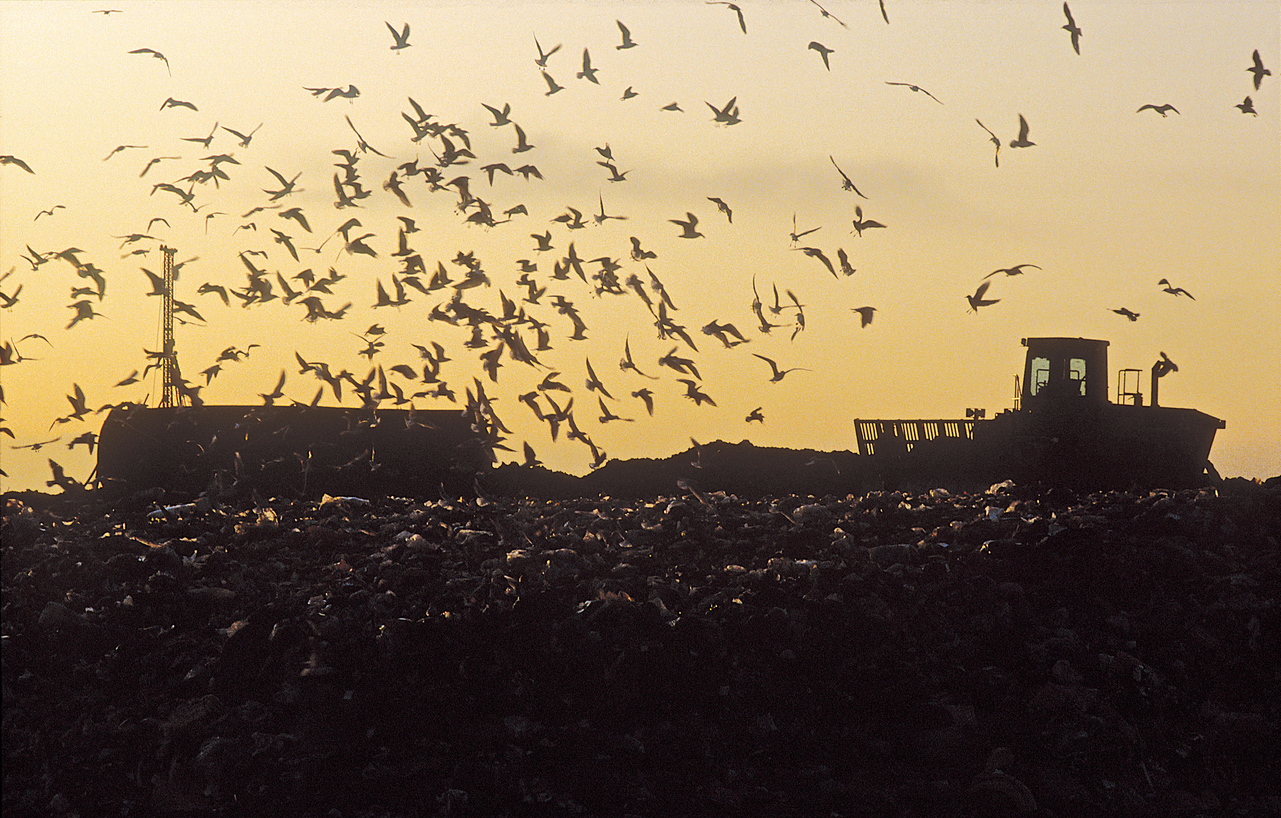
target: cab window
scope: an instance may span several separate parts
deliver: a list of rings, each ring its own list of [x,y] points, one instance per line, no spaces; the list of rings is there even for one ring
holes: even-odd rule
[[[1068,394],[1085,396],[1086,392],[1086,361],[1082,358],[1070,358],[1068,368],[1068,378],[1071,385],[1067,392]]]
[[[1030,395],[1037,395],[1047,386],[1050,376],[1050,362],[1048,358],[1038,356],[1032,358],[1031,371]]]

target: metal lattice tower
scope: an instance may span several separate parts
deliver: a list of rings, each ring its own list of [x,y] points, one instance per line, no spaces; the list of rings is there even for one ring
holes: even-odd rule
[[[159,248],[164,256],[163,269],[164,286],[162,324],[163,340],[161,366],[162,378],[161,407],[172,407],[186,405],[188,401],[179,388],[182,379],[179,370],[173,332],[173,297],[175,276],[172,262],[177,249],[163,245]]]

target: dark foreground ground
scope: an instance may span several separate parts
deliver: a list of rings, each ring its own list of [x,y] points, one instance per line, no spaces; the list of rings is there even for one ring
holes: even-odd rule
[[[997,486],[986,492],[759,498],[678,489],[644,500],[415,500],[376,498],[208,503],[162,511],[141,496],[106,505],[89,497],[6,497],[3,528],[3,807],[5,816],[227,815],[402,816],[603,815],[1257,815],[1281,813],[1281,545],[1281,479],[1204,491],[1085,494]]]

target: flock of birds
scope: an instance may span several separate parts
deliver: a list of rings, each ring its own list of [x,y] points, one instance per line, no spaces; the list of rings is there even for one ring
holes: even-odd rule
[[[315,378],[316,392],[305,404],[318,405],[328,393],[339,405],[355,396],[361,406],[410,408],[460,400],[444,365],[457,360],[470,379],[460,391],[474,426],[500,450],[511,433],[489,393],[508,363],[530,368],[535,383],[517,397],[556,441],[561,433],[589,449],[593,468],[604,463],[608,455],[578,423],[574,400],[594,402],[597,423],[628,422],[655,412],[655,393],[667,383],[697,406],[717,406],[698,369],[699,343],[733,349],[776,331],[793,339],[806,328],[805,304],[793,289],[773,283],[762,291],[753,275],[749,330],[718,319],[688,327],[669,289],[654,270],[658,256],[647,236],[629,235],[629,247],[579,255],[575,231],[629,218],[608,212],[599,192],[594,213],[570,207],[530,233],[530,257],[517,260],[515,282],[497,281],[473,251],[459,251],[450,259],[429,260],[416,240],[425,231],[423,197],[449,199],[454,219],[485,229],[533,219],[523,203],[504,208],[490,200],[500,176],[542,181],[536,146],[514,117],[511,104],[483,104],[493,133],[510,132],[509,160],[474,154],[473,133],[459,123],[441,121],[410,97],[401,116],[408,129],[405,145],[375,147],[362,136],[351,113],[343,113],[351,141],[333,149],[332,206],[342,222],[328,228],[332,215],[303,208],[298,202],[302,172],[261,166],[261,196],[240,217],[230,235],[246,241],[237,258],[246,276],[239,286],[211,279],[194,288],[200,304],[173,297],[174,318],[181,323],[205,324],[209,307],[283,305],[297,310],[297,319],[310,324],[346,319],[354,305],[334,292],[349,278],[340,260],[361,255],[385,265],[372,283],[374,310],[412,305],[434,328],[409,360],[390,361],[389,333],[379,322],[353,333],[369,366],[363,376],[295,351],[296,374],[282,370],[272,390],[258,394],[264,406],[284,401],[292,378]],[[150,183],[152,196],[162,195],[168,209],[137,231],[115,236],[127,260],[160,250],[170,218],[199,219],[207,232],[232,218],[214,208],[221,183],[247,172],[257,128],[238,130],[215,122],[208,132],[180,140],[206,153],[188,174]],[[637,361],[625,332],[615,383],[599,375],[586,355],[584,387],[570,386],[553,363],[554,339],[585,341],[589,328],[574,298],[637,298],[668,351],[650,362]],[[107,273],[77,247],[34,249],[29,243],[21,256],[34,275],[68,267],[75,272],[66,331],[97,318],[107,290]],[[807,238],[822,226],[800,228],[794,213],[787,243],[839,281],[856,273],[846,248],[837,248],[834,258]],[[185,401],[199,405],[203,389],[260,345],[226,348],[194,378],[178,380]],[[850,236],[887,228],[887,224],[865,216],[859,200],[869,200],[831,155],[832,183],[854,197]],[[1019,276],[1042,267],[1024,262],[986,273],[965,300],[973,313],[1000,303],[988,293],[994,279]],[[92,407],[78,383],[66,397],[71,410],[51,423],[49,433],[130,401]],[[1001,150],[1035,148],[1029,121],[1019,114],[1017,135],[1006,142],[975,118],[994,148],[994,165],[999,168]],[[532,61],[552,96],[566,89],[553,75],[559,44],[547,49],[534,36]],[[146,363],[114,386],[137,385],[177,357],[173,349],[145,350]],[[0,346],[0,366],[27,362],[29,344],[53,345],[44,334],[32,333]],[[673,239],[705,240],[707,221],[683,206],[684,217],[672,213]],[[629,181],[608,143],[594,148],[605,186]],[[729,128],[743,122],[736,96],[719,106],[706,101],[714,125]],[[792,372],[808,372],[753,351],[762,366],[761,383],[778,383]],[[321,104],[359,99],[358,87],[302,87]],[[396,211],[396,239],[367,229],[366,214]],[[13,269],[0,276],[0,309],[10,310],[21,301],[23,283],[7,288]],[[393,53],[414,47],[410,25],[386,23]],[[576,62],[575,81],[601,84],[588,46]],[[144,178],[182,159],[177,155],[150,156],[138,177]],[[723,197],[708,195],[716,219],[733,226],[734,211]],[[1070,46],[1079,56],[1083,30],[1063,3]],[[143,266],[148,296],[165,296],[165,279]],[[627,25],[617,20],[619,51],[642,47]],[[1269,73],[1256,49],[1249,68],[1255,91]],[[97,435],[88,429],[64,444],[93,451]],[[744,36],[749,19],[735,3],[707,0],[732,12]],[[850,306],[862,329],[872,324],[876,306]],[[158,108],[199,111],[199,104],[169,96]],[[2,155],[0,164],[28,173],[39,172],[18,156]],[[62,435],[10,446],[37,451],[63,441]],[[127,53],[155,59],[174,73],[165,53],[139,47]],[[833,49],[815,40],[808,44],[829,71]],[[102,159],[106,162],[149,147],[122,143]],[[940,104],[945,103],[915,83],[887,81]],[[52,458],[53,486],[75,483]],[[1193,295],[1163,278],[1157,285],[1175,298]],[[807,0],[825,21],[849,27],[814,0]],[[1179,111],[1167,102],[1139,107],[1164,116]],[[475,294],[497,287],[498,305],[482,304]],[[37,212],[34,220],[56,218],[62,203]],[[526,464],[540,462],[528,439],[522,447]],[[195,259],[173,263],[174,282],[185,282],[181,270]],[[763,407],[754,408],[743,421],[764,423]],[[1111,311],[1134,322],[1140,314],[1122,306]],[[458,346],[440,343],[451,333],[464,338]],[[1236,108],[1255,115],[1249,95]],[[383,159],[376,179],[365,168]],[[621,101],[640,96],[628,85]],[[660,109],[683,111],[676,101]],[[891,22],[883,0],[880,16]],[[15,434],[1,423],[0,434]]]

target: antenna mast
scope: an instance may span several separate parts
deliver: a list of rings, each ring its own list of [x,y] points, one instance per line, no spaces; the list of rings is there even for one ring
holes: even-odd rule
[[[179,388],[181,377],[178,365],[173,332],[173,297],[175,276],[172,262],[177,249],[163,245],[159,248],[164,256],[163,269],[164,287],[162,325],[163,340],[162,355],[162,392],[160,404],[161,408],[187,405],[189,402]]]

